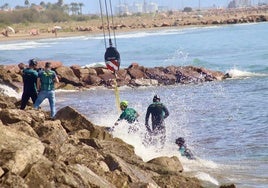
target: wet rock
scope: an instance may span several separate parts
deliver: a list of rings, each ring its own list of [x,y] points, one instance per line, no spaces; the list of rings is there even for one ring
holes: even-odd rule
[[[149,161],[148,162],[148,163],[153,164],[159,165],[160,168],[153,171],[157,171],[157,172],[166,174],[167,172],[169,173],[173,173],[177,174],[182,172],[183,170],[183,168],[178,158],[176,157],[170,157],[172,158],[166,157],[161,157],[153,159]]]
[[[75,86],[82,86],[82,85],[79,80],[74,73],[70,67],[63,67],[63,66],[56,69],[57,76],[58,76],[60,81],[62,82],[71,84]]]
[[[96,75],[86,75],[88,76],[84,76],[82,79],[82,81],[86,83],[88,85],[97,86],[101,85],[102,81],[102,79]]]
[[[20,88],[15,85],[12,79],[12,77],[13,77],[15,76],[11,76],[15,73],[10,73],[9,71],[5,69],[5,66],[1,65],[0,66],[0,84],[3,84],[8,86],[12,88],[17,91],[19,91]]]
[[[83,80],[81,81],[85,80],[86,77],[91,76],[97,76],[97,73],[95,69],[91,68],[82,68],[78,65],[75,65],[70,67],[73,71],[76,76],[81,80]]]
[[[135,87],[142,86],[163,85],[186,84],[195,83],[200,83],[208,81],[213,81],[222,80],[228,78],[223,72],[210,70],[203,67],[185,66],[176,66],[160,67],[146,68],[141,66],[137,63],[132,63],[128,68],[120,69],[115,74],[111,71],[105,67],[98,67],[90,68],[86,67],[82,68],[78,65],[74,65],[70,67],[60,66],[55,69],[61,82],[56,85],[56,88],[69,89],[73,89],[90,88],[90,86],[103,86],[109,88],[114,88],[116,84],[120,87],[121,86],[128,86]],[[0,68],[0,82],[2,74],[2,82],[18,89],[23,86],[17,84],[19,80],[15,78],[16,76],[11,76],[11,74]],[[17,77],[21,77],[21,75],[17,74]],[[71,84],[75,87],[70,87]],[[116,77],[116,83],[115,82]]]
[[[229,185],[221,185],[220,188],[236,188],[235,184],[231,184]]]

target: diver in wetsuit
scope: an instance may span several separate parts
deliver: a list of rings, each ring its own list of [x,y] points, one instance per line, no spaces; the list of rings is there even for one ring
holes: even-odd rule
[[[153,136],[160,135],[160,141],[162,145],[164,145],[166,138],[166,131],[164,123],[164,119],[168,117],[169,116],[169,112],[165,105],[164,104],[160,102],[160,97],[157,95],[155,95],[153,99],[153,103],[148,106],[145,118],[145,125],[149,135]],[[151,114],[151,122],[152,126],[150,128],[149,123],[149,118]]]
[[[188,158],[189,159],[195,159],[195,158],[192,153],[187,147],[185,143],[185,139],[181,137],[180,137],[176,139],[175,142],[179,147],[179,149],[178,149],[181,154],[181,156],[184,156]]]

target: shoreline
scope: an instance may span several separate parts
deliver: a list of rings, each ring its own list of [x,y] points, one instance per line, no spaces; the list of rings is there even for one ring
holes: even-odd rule
[[[259,7],[235,9],[213,9],[189,12],[182,12],[178,11],[170,12],[164,12],[153,14],[147,14],[139,16],[115,17],[112,32],[118,34],[131,32],[150,31],[166,29],[182,29],[196,27],[219,26],[237,24],[267,22],[268,20],[268,5],[263,7]],[[39,23],[31,23],[27,26],[20,24],[16,24],[12,25],[16,33],[9,33],[8,36],[0,35],[0,43],[7,41],[30,40],[50,39],[57,38],[75,37],[89,35],[103,35],[103,27],[101,19],[93,19],[82,22],[77,22],[51,23],[47,23],[43,24]],[[59,26],[61,29],[56,32],[52,32],[53,27]],[[107,26],[104,22],[104,27],[108,27]],[[106,34],[109,32],[105,29]]]
[[[62,31],[58,32],[58,34],[56,38],[54,34],[48,33],[42,33],[38,35],[32,36],[28,34],[12,34],[8,37],[0,36],[0,43],[6,42],[7,41],[9,42],[14,41],[18,41],[22,40],[27,41],[35,40],[48,39],[52,39],[67,38],[71,37],[90,36],[99,36],[97,35],[103,36],[103,32],[101,31],[85,32],[81,31],[67,32],[60,32]],[[148,31],[156,31],[172,29],[184,29],[198,27],[206,27],[217,26],[215,25],[194,25],[192,26],[177,26],[161,27],[149,28],[145,28],[127,29],[115,30],[115,35],[119,35],[127,33],[145,32]],[[106,39],[107,37],[107,30],[106,32]],[[224,25],[220,25],[218,26],[222,26]]]

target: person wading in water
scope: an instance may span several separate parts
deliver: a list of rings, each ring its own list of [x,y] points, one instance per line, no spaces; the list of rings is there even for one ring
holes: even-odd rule
[[[160,137],[160,142],[162,145],[163,146],[165,142],[166,138],[166,130],[164,122],[164,118],[165,119],[169,116],[169,112],[165,105],[164,104],[160,102],[160,97],[157,95],[156,94],[153,98],[153,103],[148,106],[145,118],[145,125],[148,132],[149,137],[159,135]],[[149,118],[151,114],[151,122],[152,126],[149,126]]]

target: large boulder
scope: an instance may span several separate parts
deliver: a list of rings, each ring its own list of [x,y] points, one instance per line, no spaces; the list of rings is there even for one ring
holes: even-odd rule
[[[29,165],[33,164],[39,160],[43,156],[44,148],[45,148],[41,142],[37,138],[31,137],[21,132],[6,126],[0,124],[0,160],[1,168],[4,169],[5,173],[10,172],[17,174],[22,174],[29,166]]]
[[[101,85],[102,81],[102,79],[96,75],[86,75],[88,76],[84,76],[82,79],[82,81],[86,83],[88,85],[94,86],[98,86]]]
[[[153,170],[156,171],[160,173],[161,174],[165,174],[167,172],[177,174],[181,173],[183,171],[183,167],[181,163],[177,157],[170,157],[172,158],[166,157],[157,157],[159,158],[155,158],[147,162],[150,164],[155,164],[156,169]],[[159,166],[159,168],[156,167]]]
[[[14,97],[8,97],[5,95],[1,93],[1,90],[0,92],[0,109],[11,108],[15,108],[15,104],[17,103],[17,99]]]
[[[5,66],[1,65],[0,66],[0,84],[3,84],[8,86],[17,91],[19,91],[20,88],[14,83],[12,77],[14,77],[14,73],[10,73],[6,68],[5,70]]]
[[[125,69],[121,69],[117,71],[116,76],[118,86],[121,86],[128,85],[130,80],[131,80],[131,76],[129,75],[127,70]]]
[[[65,129],[67,132],[67,133],[85,129],[89,131],[90,133],[90,138],[94,138],[103,139],[111,138],[111,136],[107,131],[106,132],[104,127],[94,126],[85,116],[81,114],[76,110],[70,107],[71,106],[66,106],[58,111],[55,117],[55,118],[60,120],[62,125]]]
[[[175,84],[177,80],[176,76],[172,74],[168,74],[165,72],[165,68],[161,67],[157,67],[153,68],[149,68],[146,70],[146,74],[150,79],[154,79],[158,81],[159,84],[164,85],[170,85]]]
[[[60,121],[58,120],[54,121],[46,121],[38,126],[34,128],[36,133],[38,134],[40,140],[45,143],[49,144],[53,146],[61,145],[67,140],[68,136],[67,132],[66,131],[62,126]]]
[[[29,172],[25,178],[25,183],[30,187],[41,187],[39,186],[46,187],[96,187],[111,188],[115,188],[115,186],[96,174],[91,170],[85,166],[80,164],[73,164],[67,165],[63,163],[59,162],[52,162],[48,160],[43,159],[32,166]]]
[[[82,68],[78,65],[74,65],[70,67],[72,69],[74,73],[79,79],[83,81],[84,79],[90,75],[92,75],[96,76],[97,74],[96,70],[92,68]]]
[[[138,79],[145,78],[143,79],[148,78],[146,74],[145,73],[145,69],[146,68],[135,65],[130,66],[127,70],[128,72],[128,73],[132,79]]]
[[[102,84],[107,87],[110,87],[114,85],[115,83],[115,75],[110,71],[111,72],[106,72],[102,74],[98,75],[101,79],[102,80]]]
[[[191,66],[188,66],[184,67],[180,67],[177,71],[177,79],[178,83],[186,84],[191,83],[200,83],[205,81],[204,75],[202,75],[196,71],[196,69]]]
[[[82,84],[81,84],[79,79],[76,76],[70,67],[62,67],[64,66],[57,68],[56,71],[60,81],[63,82],[67,83],[72,84],[75,86],[82,86]]]

